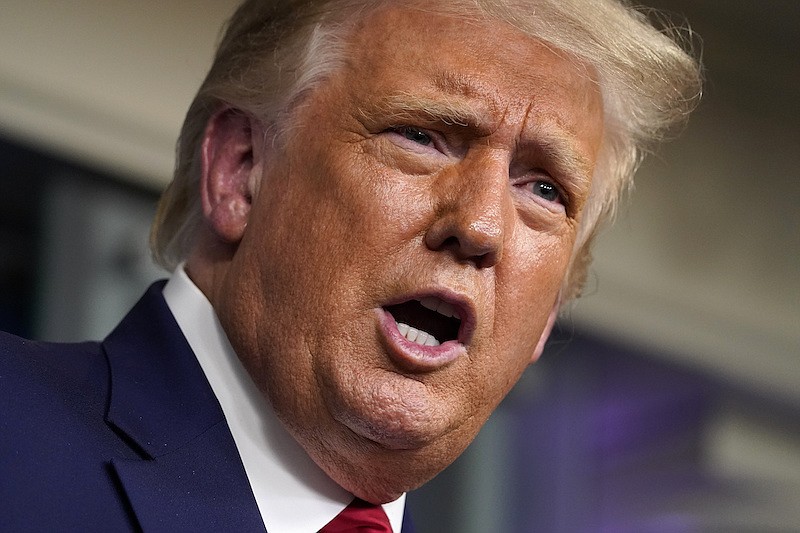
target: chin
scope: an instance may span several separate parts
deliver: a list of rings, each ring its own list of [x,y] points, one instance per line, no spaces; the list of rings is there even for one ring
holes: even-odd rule
[[[397,489],[403,492],[416,488],[429,480],[453,462],[464,450],[477,434],[479,428],[467,423],[454,427],[445,426],[442,419],[428,419],[423,422],[416,420],[401,420],[387,425],[385,420],[367,423],[363,420],[347,425],[347,430],[363,445],[360,449],[364,455],[364,461],[376,461],[387,470],[388,479],[394,481],[403,480],[403,486]]]
[[[344,423],[338,415],[327,423],[313,429],[295,426],[289,430],[318,466],[334,481],[346,490],[364,500],[378,504],[393,501],[402,495],[423,485],[452,463],[463,451],[478,431],[471,421],[449,431],[443,430],[429,419],[427,423],[396,420],[388,424],[379,422],[372,416],[367,423],[362,417],[354,418],[351,414]]]
[[[398,451],[403,450],[411,451],[425,448],[434,444],[447,431],[432,422],[421,423],[417,420],[410,421],[394,419],[367,420],[350,416],[343,416],[338,420],[357,436],[385,449]]]
[[[427,387],[418,381],[390,373],[390,379],[377,379],[372,381],[372,387],[364,387],[365,378],[361,383],[362,387],[356,394],[334,395],[329,405],[333,419],[356,437],[388,450],[419,450],[436,444],[471,418],[459,409],[460,403],[451,398],[432,395]]]

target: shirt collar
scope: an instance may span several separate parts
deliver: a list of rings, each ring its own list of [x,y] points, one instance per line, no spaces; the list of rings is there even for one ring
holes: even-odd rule
[[[328,477],[313,461],[285,429],[240,362],[228,340],[209,301],[190,279],[180,264],[162,291],[166,302],[199,362],[223,411],[240,455],[266,529],[272,531],[295,533],[316,532],[331,520],[349,504],[354,497]],[[396,501],[382,505],[395,532],[401,531],[405,500],[405,494]]]

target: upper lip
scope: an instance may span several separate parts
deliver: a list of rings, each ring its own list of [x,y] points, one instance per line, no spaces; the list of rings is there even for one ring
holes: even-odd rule
[[[449,304],[454,310],[461,322],[457,339],[460,344],[465,345],[469,345],[473,337],[477,321],[477,312],[475,304],[471,298],[448,289],[438,288],[419,292],[407,295],[393,300],[387,303],[384,307],[395,305],[414,300],[421,301],[427,298],[435,298]]]

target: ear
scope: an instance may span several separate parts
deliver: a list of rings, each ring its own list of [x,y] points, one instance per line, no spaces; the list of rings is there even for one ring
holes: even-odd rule
[[[236,244],[242,239],[249,217],[253,199],[258,186],[261,169],[261,142],[259,138],[262,129],[256,120],[244,113],[230,108],[221,108],[208,121],[204,134],[201,157],[202,158],[201,191],[203,213],[208,225],[216,236],[225,243]]]
[[[542,332],[531,359],[531,364],[537,361],[543,353],[545,346],[556,321],[560,307],[560,297],[554,305],[551,311],[544,329]]]

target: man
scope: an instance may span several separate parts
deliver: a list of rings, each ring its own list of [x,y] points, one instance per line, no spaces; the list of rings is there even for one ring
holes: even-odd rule
[[[435,476],[462,452],[529,363],[538,359],[561,305],[580,291],[593,234],[628,182],[642,147],[687,114],[700,87],[695,61],[634,12],[614,1],[463,2],[332,2],[246,2],[232,18],[210,72],[189,111],[180,139],[176,177],[162,200],[152,236],[156,258],[175,272],[165,287],[156,284],[103,344],[51,345],[4,337],[0,345],[3,406],[1,506],[4,529],[161,530],[349,530],[362,515],[376,515],[387,531],[404,529],[404,494]]]

